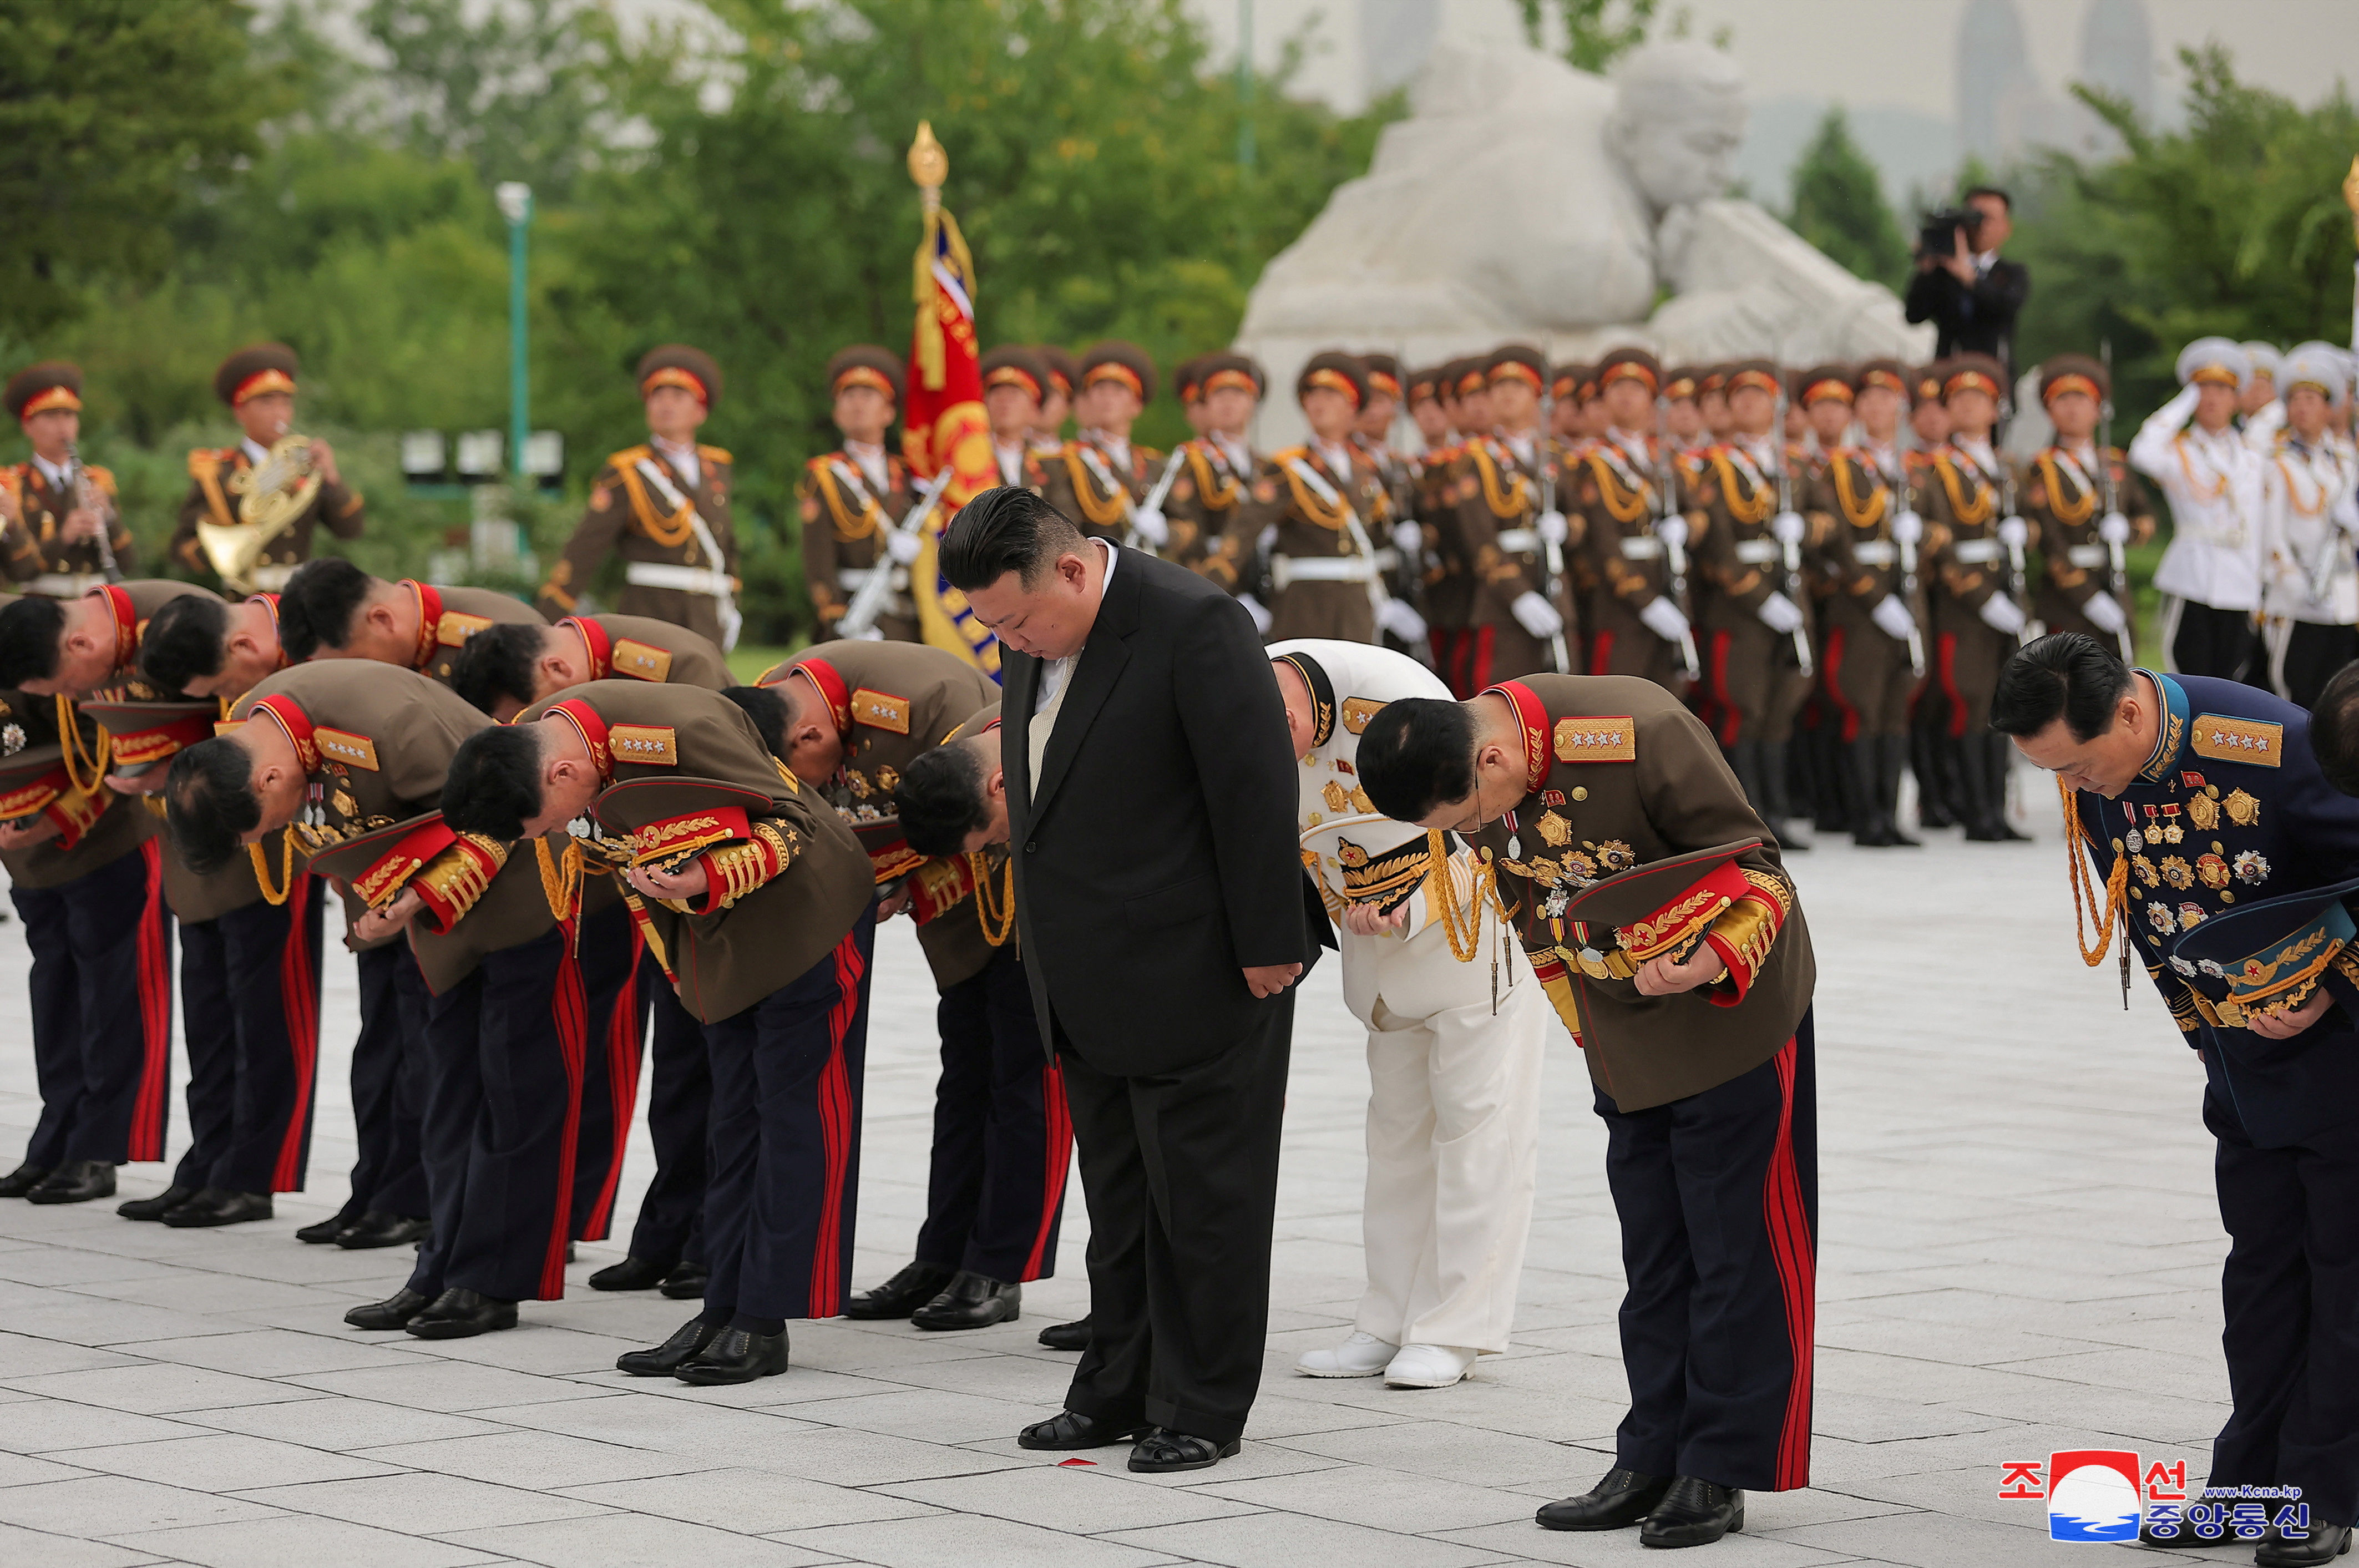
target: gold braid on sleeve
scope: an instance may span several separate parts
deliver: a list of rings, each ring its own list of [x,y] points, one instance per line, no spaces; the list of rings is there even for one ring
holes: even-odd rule
[[[481,899],[506,860],[510,846],[495,839],[477,833],[463,833],[410,877],[407,885],[418,890],[428,908],[427,918],[430,928],[445,933]]]

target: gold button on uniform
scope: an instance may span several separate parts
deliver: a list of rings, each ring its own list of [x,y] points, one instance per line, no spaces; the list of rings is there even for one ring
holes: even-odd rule
[[[1588,792],[1585,787],[1575,787],[1571,792],[1571,797],[1575,802],[1587,800]]]

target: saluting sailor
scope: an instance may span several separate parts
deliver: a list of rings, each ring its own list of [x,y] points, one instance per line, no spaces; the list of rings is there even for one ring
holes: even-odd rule
[[[2280,363],[2280,397],[2248,423],[2246,438],[2264,456],[2264,536],[2267,572],[2265,593],[2272,685],[2299,706],[2311,707],[2329,677],[2359,654],[2359,450],[2332,424],[2333,413],[2351,396],[2345,360],[2327,343],[2305,343],[2289,352]]]
[[[2181,351],[2175,367],[2183,390],[2146,419],[2128,449],[2129,463],[2156,484],[2168,500],[2174,525],[2171,540],[2155,574],[2155,586],[2164,596],[2160,637],[2169,671],[2237,681],[2255,678],[2257,648],[2255,616],[2261,608],[2265,463],[2234,426],[2240,394],[2251,385],[2254,368],[2243,348],[2223,337],[2197,339]]]

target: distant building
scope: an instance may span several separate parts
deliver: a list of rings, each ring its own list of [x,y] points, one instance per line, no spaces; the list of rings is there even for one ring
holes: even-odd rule
[[[2077,80],[2128,103],[2141,121],[2153,121],[2157,84],[2155,48],[2145,0],[2092,0],[2082,20]],[[2111,127],[2076,101],[2073,106],[2077,126],[2071,150],[2082,157],[2111,158],[2122,152],[2122,141]]]
[[[1969,0],[1960,22],[1956,66],[1956,98],[1961,151],[1993,163],[2010,154],[2017,142],[2019,115],[2040,97],[2038,81],[2031,69],[2023,28],[2014,0]]]

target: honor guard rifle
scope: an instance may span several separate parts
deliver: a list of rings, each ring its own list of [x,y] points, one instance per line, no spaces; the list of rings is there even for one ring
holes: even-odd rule
[[[895,561],[888,548],[881,551],[836,627],[834,636],[847,639],[866,637],[890,597]],[[947,460],[892,531],[904,536],[919,533],[956,471]]]
[[[1777,511],[1780,517],[1792,514],[1794,498],[1793,482],[1785,433],[1788,402],[1782,371],[1779,376],[1771,441],[1776,471]],[[1784,593],[1798,611],[1807,603],[1808,592],[1802,580],[1799,542],[1779,539]],[[1796,626],[1790,634],[1800,674],[1807,678],[1814,676],[1815,665],[1807,623]]]
[[[1553,398],[1545,369],[1539,397],[1539,418],[1535,438],[1536,463],[1540,485],[1539,517],[1556,510],[1556,466],[1550,452]],[[1542,594],[1552,610],[1558,609],[1564,572],[1563,548],[1558,540],[1542,538]],[[1571,672],[1571,656],[1561,624],[1549,640],[1552,671],[1560,674]]]
[[[1922,635],[1917,624],[1919,561],[1918,541],[1900,542],[1898,539],[1898,518],[1903,512],[1912,510],[1912,485],[1908,460],[1912,431],[1904,410],[1897,425],[1894,441],[1897,478],[1887,485],[1887,524],[1893,532],[1902,571],[1902,595],[1912,621],[1908,641],[1913,676],[1921,680],[1926,672],[1926,656]]]
[[[1664,544],[1669,597],[1683,616],[1689,616],[1690,624],[1680,637],[1680,652],[1684,677],[1690,684],[1701,681],[1701,668],[1689,604],[1688,563],[1683,542],[1666,536],[1663,525],[1677,517],[1677,457],[1668,421],[1669,399],[1667,391],[1659,391],[1655,402],[1658,419],[1656,475],[1657,495],[1657,533]]]
[[[2019,648],[2031,640],[2026,551],[2023,542],[2009,539],[2006,544],[2007,565],[2007,593],[2025,620],[2016,635]],[[2000,526],[2010,520],[2019,520],[2017,510],[2017,480],[2013,463],[2008,461],[1995,439],[1991,443],[1994,458],[2000,467]]]
[[[2110,338],[2101,340],[2101,360],[2106,374],[2107,393],[2101,401],[2097,454],[2102,499],[2101,528],[2119,512],[2118,483],[2114,472],[2109,435],[2114,408],[2110,395],[2112,355]],[[2108,590],[2119,601],[2129,598],[2125,544],[2115,538],[2104,540],[2108,555]],[[2135,667],[2134,627],[2126,622],[2117,634],[2120,653],[2125,662]]]

